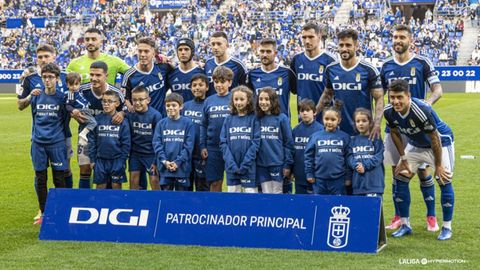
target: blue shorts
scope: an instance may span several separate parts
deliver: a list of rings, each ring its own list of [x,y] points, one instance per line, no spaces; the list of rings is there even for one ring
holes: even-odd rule
[[[151,169],[155,161],[155,156],[139,156],[131,155],[128,161],[128,168],[129,172],[140,171],[147,171],[150,175],[154,175],[152,170]]]
[[[295,182],[295,194],[306,194],[308,195],[313,194],[313,187],[311,183],[303,184]]]
[[[67,149],[65,141],[61,141],[52,145],[46,144],[39,144],[32,141],[31,150],[31,157],[33,165],[35,171],[43,171],[47,169],[50,163],[53,170],[59,171],[68,170]]]
[[[174,186],[175,185],[179,185],[184,187],[188,187],[190,186],[190,182],[188,177],[183,177],[185,178],[179,177],[161,177],[160,180],[160,185],[170,185]]]
[[[345,185],[345,177],[341,177],[341,178],[333,180],[324,180],[316,179],[314,185],[313,183],[313,188],[314,194],[319,195],[344,195],[346,194]]]
[[[259,183],[263,183],[269,181],[283,182],[283,170],[282,166],[273,166],[269,167],[257,166],[256,169],[256,177],[258,182],[259,180]]]
[[[110,179],[112,183],[123,183],[127,182],[125,170],[125,163],[118,160],[98,159],[97,160],[94,167],[94,172],[93,183],[98,184],[107,184]]]
[[[205,170],[206,178],[207,183],[211,183],[219,180],[223,180],[224,176],[224,172],[225,164],[222,152],[218,151],[214,151],[208,150],[208,156],[206,160],[206,166]]]
[[[244,175],[246,176],[241,175],[237,175],[227,174],[227,185],[230,186],[240,185],[244,188],[253,188],[257,187],[257,183],[255,177],[255,175]]]

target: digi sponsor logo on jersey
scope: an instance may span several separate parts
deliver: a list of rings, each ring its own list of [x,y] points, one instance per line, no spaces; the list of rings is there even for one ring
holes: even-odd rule
[[[37,110],[43,110],[58,111],[59,109],[59,105],[57,104],[37,104],[37,107],[36,105]]]
[[[421,132],[420,128],[416,127],[410,128],[405,128],[398,126],[398,130],[399,129],[401,133],[408,135],[413,135],[417,134]]]
[[[183,130],[172,130],[166,129],[168,130],[164,130],[163,133],[164,136],[181,136],[185,135],[185,131]]]
[[[251,131],[251,127],[231,127],[229,130],[230,133],[250,133]]]
[[[409,85],[416,85],[417,83],[417,79],[416,77],[412,77],[406,76],[404,77],[398,77],[388,78],[388,84],[390,85],[393,81],[398,80],[403,80],[407,81]]]
[[[133,122],[133,127],[136,128],[146,129],[150,129],[152,128],[152,124],[150,123],[149,123]]]
[[[317,146],[343,146],[343,141],[341,140],[321,140],[317,141]]]
[[[353,153],[362,152],[372,152],[374,151],[374,147],[372,146],[357,146],[353,147]]]
[[[332,83],[332,86],[333,90],[361,90],[362,88],[362,87],[361,83]]]
[[[297,74],[297,78],[298,80],[302,80],[315,81],[322,82],[323,78],[323,75],[316,74],[304,73],[299,73]]]
[[[132,209],[124,209],[120,208],[116,209],[103,208],[99,209],[86,207],[72,207],[70,212],[69,221],[70,224],[80,224],[89,225],[94,224],[103,225],[107,225],[107,223],[117,226],[135,226],[146,227],[148,222],[149,210],[141,209],[139,216],[131,214],[135,211]]]
[[[180,84],[174,84],[170,87],[172,87],[172,91],[184,91],[188,90],[189,92],[190,88],[190,83],[184,83]]]
[[[268,126],[262,126],[261,128],[261,132],[264,133],[278,133],[279,129],[278,127]]]
[[[152,92],[157,91],[163,88],[164,87],[164,83],[163,81],[152,85],[151,85],[144,87],[150,92]]]
[[[224,105],[222,106],[213,106],[209,108],[209,112],[216,112],[227,111],[229,110],[229,106],[228,105]]]
[[[309,139],[309,137],[295,137],[295,143],[301,144],[305,144],[308,143]]]
[[[118,132],[120,130],[120,126],[114,125],[99,125],[98,128],[99,131],[111,131]]]
[[[283,91],[283,89],[282,88],[276,89],[278,88],[273,88],[273,89],[277,95],[280,95],[278,96],[282,95]],[[256,94],[259,95],[259,92],[264,89],[267,88],[267,87],[263,87],[264,88],[259,88],[256,90]],[[270,88],[272,87],[268,87],[269,88]]]
[[[184,116],[189,117],[200,117],[198,118],[202,117],[202,113],[199,111],[186,110],[185,112],[184,110]]]

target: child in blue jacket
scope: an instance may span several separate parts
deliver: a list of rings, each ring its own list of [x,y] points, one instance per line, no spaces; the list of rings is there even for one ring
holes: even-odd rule
[[[354,114],[355,127],[359,134],[351,138],[349,149],[348,162],[348,166],[353,170],[352,185],[354,195],[375,196],[382,196],[385,187],[384,180],[385,174],[384,176],[383,158],[384,146],[382,140],[378,138],[373,140],[368,139],[373,127],[373,119],[370,111],[364,108],[357,108]]]
[[[321,195],[345,195],[345,179],[347,167],[347,159],[348,147],[350,139],[349,135],[342,131],[338,128],[341,120],[341,113],[340,109],[342,105],[341,101],[337,100],[333,106],[324,109],[322,115],[324,126],[324,130],[314,133],[311,137],[305,149],[305,170],[308,182],[313,183],[314,194]]]
[[[175,92],[166,97],[165,102],[167,117],[159,121],[155,129],[153,140],[153,146],[155,151],[157,162],[157,166],[160,176],[160,184],[162,190],[168,190],[187,191],[190,185],[191,161],[195,138],[195,127],[193,123],[189,118],[180,115],[183,105],[183,97]]]
[[[243,186],[246,193],[258,193],[255,170],[255,162],[260,140],[260,128],[254,112],[253,92],[247,86],[238,86],[231,91],[232,96],[230,104],[231,110],[231,115],[226,118],[223,125],[220,137],[220,144],[225,162],[225,170],[227,174],[227,180],[228,192],[241,192]]]
[[[256,104],[257,117],[260,124],[261,134],[261,138],[256,167],[257,181],[260,182],[263,193],[281,194],[283,191],[283,184],[284,178],[290,178],[291,174],[290,169],[293,163],[293,141],[289,118],[284,114],[280,113],[280,107],[278,97],[274,89],[270,87],[266,87],[259,91]]]

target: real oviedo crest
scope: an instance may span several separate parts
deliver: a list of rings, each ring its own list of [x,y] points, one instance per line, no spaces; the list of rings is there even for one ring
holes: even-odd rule
[[[329,223],[327,244],[332,248],[339,249],[345,247],[348,243],[349,229],[350,219],[348,216],[350,213],[350,208],[341,205],[332,207],[331,211],[332,215],[330,218]]]

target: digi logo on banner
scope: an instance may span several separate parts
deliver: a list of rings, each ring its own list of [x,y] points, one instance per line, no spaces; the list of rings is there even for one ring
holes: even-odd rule
[[[380,240],[380,219],[381,199],[377,197],[337,196],[319,196],[255,194],[225,193],[161,192],[153,192],[122,190],[87,190],[51,189],[49,194],[39,238],[45,240],[96,241],[185,245],[314,250],[373,253],[378,252]]]
[[[129,218],[127,222],[123,222],[118,220],[118,216],[122,214],[128,213],[132,213],[135,211],[132,209],[117,209],[101,208],[99,212],[96,208],[78,207],[72,207],[70,212],[69,223],[72,224],[93,224],[106,225],[108,221],[111,225],[124,226],[147,226],[149,210],[140,210],[139,216],[129,215],[128,214]]]

